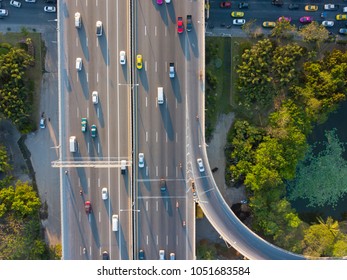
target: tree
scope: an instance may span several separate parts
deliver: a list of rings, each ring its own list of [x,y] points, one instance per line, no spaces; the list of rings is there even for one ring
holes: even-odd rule
[[[333,248],[334,240],[334,236],[324,225],[320,224],[314,224],[304,231],[304,254],[313,257],[331,256]]]
[[[9,160],[5,146],[1,145],[0,146],[0,172],[7,172],[12,169],[12,167],[9,163]]]
[[[277,39],[286,38],[290,38],[292,35],[295,30],[296,32],[296,28],[295,25],[291,25],[289,21],[285,20],[283,16],[282,19],[282,20],[276,22],[276,26],[271,30],[271,36],[277,38]]]
[[[314,21],[300,29],[299,33],[303,38],[303,40],[309,43],[312,42],[316,42],[318,46],[329,38],[329,32],[326,27],[322,26],[322,25],[315,21]]]

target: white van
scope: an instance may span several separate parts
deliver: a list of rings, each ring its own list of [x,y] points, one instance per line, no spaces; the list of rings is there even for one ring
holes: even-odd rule
[[[81,16],[79,12],[76,12],[75,15],[75,26],[76,28],[80,28],[81,26]]]
[[[77,71],[81,71],[82,69],[82,58],[78,57],[76,59],[76,69]]]
[[[77,143],[76,136],[70,136],[69,143],[70,148],[70,152],[75,153],[73,152],[77,152]]]
[[[119,223],[118,219],[118,215],[114,214],[113,216],[112,214],[112,230],[114,231],[118,231],[118,223]]]
[[[163,88],[164,87],[158,87],[157,91],[158,93],[158,104],[162,104],[164,103]]]

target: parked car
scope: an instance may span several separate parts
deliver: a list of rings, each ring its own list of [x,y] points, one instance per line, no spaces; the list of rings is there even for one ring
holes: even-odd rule
[[[313,20],[313,18],[309,16],[304,16],[300,18],[299,21],[304,24],[307,24],[312,22]]]
[[[103,251],[102,255],[102,259],[105,260],[109,260],[109,255],[108,251]]]
[[[337,15],[336,16],[336,20],[347,20],[347,14],[339,14]]]
[[[11,0],[10,2],[10,6],[11,5],[15,7],[20,8],[22,4],[20,4],[22,3],[14,0]]]
[[[245,17],[244,16],[244,12],[237,11],[233,11],[232,13],[231,11],[231,16],[237,18]]]
[[[278,18],[278,21],[281,22],[282,20],[286,21],[290,23],[292,20],[292,19],[293,18],[289,17],[282,16]]]
[[[166,183],[165,179],[161,178],[160,181],[160,189],[162,192],[166,191]]]
[[[44,9],[45,12],[50,13],[55,13],[56,11],[56,7],[52,6],[45,6]]]
[[[272,0],[272,5],[278,6],[279,7],[283,6],[283,0]]]
[[[177,22],[177,32],[180,33],[178,34],[183,33],[184,29],[183,23],[183,19],[182,17],[178,17]]]
[[[4,9],[0,9],[0,17],[7,16],[8,16],[8,10]]]
[[[262,26],[266,28],[273,28],[277,25],[276,24],[275,22],[274,22],[267,21],[263,22]]]
[[[239,3],[239,7],[238,5],[239,9],[247,9],[249,6],[249,4],[244,2]]]
[[[316,5],[306,5],[305,7],[305,11],[308,11],[313,12],[318,10],[318,6]]]
[[[289,4],[288,9],[291,10],[298,10],[299,9],[299,5],[297,4]]]
[[[335,11],[339,9],[339,5],[335,4],[325,4],[324,6],[324,10],[326,10]]]
[[[334,21],[323,21],[322,24],[323,26],[328,27],[333,27],[334,25]]]
[[[339,30],[339,34],[343,35],[347,35],[347,28],[340,28]]]
[[[220,8],[231,8],[232,4],[230,1],[224,1],[220,3]]]
[[[347,13],[347,7],[343,7],[343,12],[346,13]]]
[[[139,252],[139,260],[144,260],[145,256],[144,254],[144,250],[140,249]]]
[[[41,117],[40,122],[40,128],[42,128],[42,129],[46,127],[46,119],[43,117]]]

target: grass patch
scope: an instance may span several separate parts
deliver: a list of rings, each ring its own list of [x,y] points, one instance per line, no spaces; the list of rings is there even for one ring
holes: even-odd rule
[[[40,91],[44,62],[45,49],[43,48],[44,44],[42,42],[41,33],[29,32],[23,28],[22,33],[15,33],[9,32],[4,34],[0,32],[0,43],[8,43],[14,46],[18,46],[21,42],[25,42],[26,38],[30,38],[33,42],[35,54],[35,64],[27,69],[26,74],[27,82],[26,80],[27,87],[31,90],[33,94],[29,97],[32,107],[30,119],[35,130],[37,125],[39,117]]]

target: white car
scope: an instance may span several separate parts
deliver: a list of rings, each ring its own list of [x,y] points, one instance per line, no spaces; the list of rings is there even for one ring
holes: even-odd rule
[[[79,12],[76,12],[75,15],[75,26],[76,28],[80,28],[81,26],[81,16]]]
[[[82,69],[82,64],[83,66],[82,60],[83,59],[79,57],[77,58],[76,59],[76,69],[77,71],[81,71]]]
[[[125,65],[126,63],[126,55],[125,51],[120,51],[120,63],[121,65]]]
[[[138,158],[139,156],[139,168],[143,168],[144,166],[144,153],[139,153]]]
[[[324,27],[333,27],[334,25],[334,21],[323,21],[322,24]]]
[[[98,92],[97,91],[93,91],[92,94],[92,100],[93,104],[98,104]]]
[[[46,127],[46,120],[43,116],[40,120],[40,128],[42,128],[42,129]]]
[[[22,3],[14,0],[11,0],[10,2],[10,6],[11,5],[15,7],[20,8],[22,4],[20,4]]]
[[[202,159],[200,158],[198,158],[197,161],[199,169],[199,170],[201,173],[205,171]]]
[[[159,250],[159,260],[165,260],[165,251],[163,250]]]
[[[343,7],[343,13],[347,13],[347,7]]]
[[[102,36],[103,30],[103,26],[101,21],[97,21],[96,24],[96,35],[98,36]]]
[[[246,21],[244,20],[246,19],[234,19],[233,22],[234,25],[244,25]]]
[[[175,253],[170,253],[170,260],[175,260]]]
[[[0,15],[1,17],[6,16],[8,16],[8,10],[4,9],[0,9]]]
[[[45,6],[44,9],[45,12],[50,13],[55,13],[56,11],[56,7],[52,6]]]
[[[165,2],[168,3],[166,4],[171,3],[171,0],[165,0]]]
[[[108,192],[107,188],[102,188],[102,198],[103,200],[107,200],[108,198]]]

